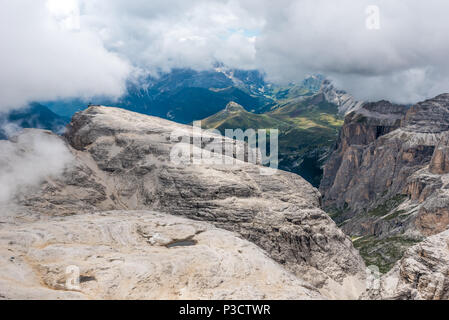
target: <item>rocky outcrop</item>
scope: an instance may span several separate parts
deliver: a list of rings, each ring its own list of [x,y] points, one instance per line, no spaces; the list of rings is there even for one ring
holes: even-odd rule
[[[215,228],[209,224],[149,211],[114,211],[60,218],[42,222],[22,223],[16,226],[0,226],[0,298],[5,299],[290,299],[324,299],[319,293],[267,257],[266,253],[254,244],[236,237],[233,233]]]
[[[449,135],[447,134],[442,136],[436,147],[430,163],[429,168],[430,173],[436,174],[440,175],[449,173]]]
[[[338,107],[339,113],[344,115],[352,112],[361,108],[364,103],[360,101],[356,101],[354,97],[342,90],[336,89],[333,85],[330,80],[324,80],[320,89],[320,92],[324,94],[325,97],[328,102],[336,104]]]
[[[385,140],[379,138],[399,127],[402,118],[406,111],[404,106],[392,104],[386,101],[381,101],[377,103],[367,103],[360,109],[347,115],[334,151],[324,168],[323,178],[321,182],[320,189],[324,196],[324,207],[333,206],[341,208],[347,203],[351,206],[353,202],[364,201],[364,207],[374,194],[370,192],[377,177],[383,175],[384,184],[381,188],[386,188],[392,178],[391,161],[385,161],[393,157],[401,146],[398,144],[392,143],[385,149],[382,160],[376,149],[373,142]],[[377,162],[384,167],[387,172],[379,174],[379,168],[368,162]],[[369,171],[369,174],[359,175],[355,173],[361,169]],[[368,169],[367,165],[372,165]]]
[[[91,107],[85,111],[74,116],[65,136],[74,159],[72,166],[67,168],[61,177],[48,179],[39,187],[16,197],[18,214],[5,222],[20,225],[23,217],[36,223],[42,220],[65,219],[74,215],[88,214],[97,211],[124,210],[128,212],[139,210],[151,210],[195,220],[207,221],[217,227],[230,231],[259,246],[274,260],[329,298],[356,298],[364,288],[364,264],[350,240],[320,208],[320,193],[298,175],[259,166],[222,155],[220,147],[235,147],[234,157],[244,145],[220,136],[218,143],[212,139],[218,136],[203,132],[204,138],[198,145],[190,126],[181,125],[165,120],[114,108],[100,107]],[[204,158],[198,162],[190,157],[177,157],[187,150],[193,153],[200,152]]]
[[[436,97],[419,103],[410,107],[402,122],[401,127],[404,127],[408,131],[427,134],[432,133],[438,134],[449,130],[448,118],[449,114],[448,106],[449,94],[442,94]]]
[[[449,224],[449,208],[448,206],[437,208],[433,210],[426,209],[425,205],[420,211],[415,223],[418,229],[423,235],[427,236],[436,234],[442,232],[448,228]]]
[[[395,105],[383,101],[366,105],[346,117],[335,151],[326,165],[320,190],[323,194],[323,203],[345,232],[357,238],[354,245],[365,252],[365,260],[369,263],[381,265],[383,271],[387,271],[402,254],[406,248],[427,236],[443,231],[449,226],[447,215],[449,196],[447,192],[446,162],[445,149],[447,145],[446,137],[449,129],[449,94],[443,94],[436,97],[417,104],[409,108]]]
[[[445,300],[449,300],[449,231],[444,232],[430,237],[419,244],[407,250],[402,258],[394,267],[391,271],[382,277],[378,283],[373,282],[374,285],[364,294],[364,298],[369,299],[382,299]]]
[[[232,101],[227,104],[225,109],[223,110],[226,112],[232,113],[233,112],[241,112],[246,110],[240,105]]]
[[[319,193],[301,178],[295,175],[280,171],[273,175],[261,175],[260,167],[247,163],[236,161],[231,166],[222,164],[177,165],[169,161],[171,152],[178,141],[172,139],[174,132],[180,137],[188,136],[187,141],[193,140],[191,127],[183,127],[171,122],[130,113],[119,109],[96,107],[74,116],[66,135],[72,146],[79,150],[86,150],[98,166],[114,183],[118,201],[130,209],[150,208],[168,213],[211,222],[218,226],[238,233],[266,250],[271,257],[318,287],[325,286],[328,281],[341,282],[351,274],[356,276],[363,267],[350,243],[319,208]]]

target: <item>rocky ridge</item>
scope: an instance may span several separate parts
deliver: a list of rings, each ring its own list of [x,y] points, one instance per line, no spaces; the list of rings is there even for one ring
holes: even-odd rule
[[[410,188],[399,188],[407,198],[396,207],[407,210],[417,204],[418,212],[405,213],[415,218],[391,228],[385,218],[372,222],[344,202],[336,218],[354,215],[341,226],[345,229],[355,221],[361,222],[361,230],[381,230],[378,234],[361,235],[354,243],[376,237],[381,249],[371,246],[371,254],[382,251],[392,238],[407,247],[415,242],[405,243],[409,236],[419,238],[434,234],[406,251],[404,255],[386,275],[370,284],[365,294],[365,265],[351,243],[320,208],[320,194],[300,177],[280,171],[268,176],[270,169],[233,159],[233,166],[212,164],[210,156],[203,162],[192,164],[190,157],[178,163],[169,161],[174,151],[199,151],[189,146],[194,139],[191,127],[114,108],[92,107],[74,117],[66,135],[66,142],[48,132],[29,130],[9,143],[17,144],[17,150],[29,150],[27,135],[46,134],[64,143],[72,161],[61,174],[46,177],[41,185],[21,188],[11,204],[1,204],[0,227],[0,264],[3,272],[0,278],[0,298],[49,299],[302,299],[349,298],[382,299],[447,299],[449,236],[444,218],[445,187],[426,189],[438,176],[445,185],[447,136],[443,112],[437,125],[429,125],[429,132],[416,132],[413,126],[425,126],[418,106],[412,109],[383,102],[368,105],[347,117],[332,163],[348,162],[347,152],[360,147],[363,160],[366,145],[381,149],[391,139],[402,146],[397,156],[409,162],[398,171],[418,169],[403,181],[400,174],[393,176],[405,185],[417,178],[428,183],[414,199]],[[203,132],[206,138],[198,145],[206,157],[217,153],[214,134]],[[80,273],[79,287],[67,289],[67,266],[76,266]],[[424,102],[424,107],[444,111],[446,96]],[[234,157],[245,145],[220,137],[220,146],[235,147]],[[423,156],[420,147],[434,144],[433,154]],[[376,198],[363,197],[360,206],[375,202]],[[380,211],[395,207],[396,201],[389,201]],[[389,154],[374,150],[386,165],[392,164],[381,157]],[[340,202],[325,195],[324,204]],[[425,163],[410,167],[411,159]],[[342,191],[346,199],[351,199],[349,189]],[[402,152],[418,146],[416,153]],[[331,187],[336,187],[335,181],[329,179]],[[404,214],[395,212],[395,218]]]
[[[380,281],[363,295],[363,299],[390,299],[413,300],[449,300],[449,230],[427,238],[427,239],[406,251],[402,259],[395,265],[393,269],[381,278]]]
[[[338,107],[339,113],[345,115],[349,113],[359,109],[365,102],[355,100],[353,96],[342,90],[336,89],[331,82],[331,81],[327,79],[323,81],[320,91],[325,97],[328,102],[336,104]]]
[[[278,171],[273,175],[267,175],[271,169],[231,158],[233,165],[219,164],[210,162],[213,155],[221,157],[221,153],[214,150],[213,134],[203,133],[208,137],[192,150],[190,143],[195,140],[191,127],[177,124],[170,121],[113,108],[101,107],[91,107],[74,116],[65,135],[67,146],[74,158],[73,162],[60,177],[53,177],[31,191],[16,196],[18,207],[14,209],[17,214],[2,218],[5,225],[1,231],[6,231],[13,225],[18,228],[26,221],[24,228],[49,225],[60,219],[62,224],[69,223],[74,215],[81,225],[89,225],[89,215],[93,212],[107,212],[113,210],[122,210],[116,222],[127,214],[133,215],[136,210],[150,210],[210,223],[216,227],[227,230],[255,244],[266,252],[269,257],[292,273],[307,285],[292,293],[291,297],[317,297],[316,288],[327,298],[356,298],[364,289],[365,266],[351,242],[320,208],[320,193],[300,177],[283,171]],[[178,163],[170,161],[173,151],[201,151],[208,161],[192,164],[189,157]],[[224,139],[217,145],[235,147],[235,154],[244,146],[232,140]],[[107,297],[106,293],[97,288],[100,297]],[[92,237],[80,231],[79,238],[88,237]],[[267,292],[267,297],[277,297],[274,293]],[[115,292],[110,297],[120,297],[120,293]],[[279,277],[286,279],[287,275],[278,273]],[[57,243],[62,233],[55,236]],[[285,293],[280,292],[278,297],[285,297]],[[107,263],[105,268],[113,268]],[[49,283],[56,280],[50,277]]]

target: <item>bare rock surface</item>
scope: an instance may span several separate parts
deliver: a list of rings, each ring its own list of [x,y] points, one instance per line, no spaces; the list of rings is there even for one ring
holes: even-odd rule
[[[449,300],[449,230],[442,233],[429,237],[424,241],[412,247],[405,252],[404,256],[395,266],[391,271],[382,277],[379,284],[365,293],[363,298],[368,299],[384,299],[445,300]]]
[[[339,113],[344,115],[359,109],[365,102],[355,100],[353,96],[346,92],[342,90],[336,89],[333,85],[329,80],[324,80],[321,89],[320,87],[320,92],[323,93],[327,101],[336,104],[338,108]]]
[[[65,135],[68,144],[67,148],[73,156],[72,165],[66,168],[62,176],[49,178],[41,185],[16,197],[17,208],[6,209],[16,213],[10,218],[1,217],[5,223],[19,226],[23,223],[36,223],[99,211],[122,210],[129,212],[137,210],[152,210],[195,220],[206,221],[217,227],[228,230],[259,246],[275,261],[329,298],[357,298],[364,289],[365,265],[351,241],[320,208],[320,193],[299,176],[281,171],[270,172],[272,169],[234,159],[235,155],[244,145],[228,139],[221,140],[220,145],[235,147],[233,158],[225,157],[226,163],[210,163],[211,156],[221,156],[221,151],[214,150],[213,134],[204,133],[208,138],[192,149],[189,143],[194,140],[191,126],[180,125],[170,121],[109,107],[91,107],[75,115]],[[201,152],[210,160],[198,163],[172,162],[170,157],[177,149]]]
[[[0,297],[4,299],[324,299],[319,293],[272,260],[257,246],[236,236],[230,232],[216,228],[206,223],[149,211],[113,211],[67,217],[53,218],[47,221],[24,223],[14,226],[0,226]],[[71,281],[73,267],[79,269],[79,283]]]
[[[444,134],[440,139],[436,147],[430,163],[429,168],[430,173],[435,174],[445,174],[449,173],[449,134]]]
[[[324,170],[324,175],[320,189],[323,195],[323,204],[344,231],[357,239],[354,243],[359,248],[367,263],[380,266],[383,272],[388,271],[401,256],[406,249],[430,235],[439,233],[447,229],[449,225],[448,161],[447,154],[449,127],[449,94],[443,94],[408,108],[383,101],[364,105],[361,109],[347,115],[337,146]]]

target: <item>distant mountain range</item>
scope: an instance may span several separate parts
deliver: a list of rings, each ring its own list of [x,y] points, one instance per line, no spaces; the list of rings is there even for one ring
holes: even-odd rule
[[[117,100],[113,100],[101,97],[93,98],[89,101],[78,99],[41,102],[54,112],[63,116],[71,117],[75,113],[86,108],[88,104],[116,106],[140,113],[161,117],[181,123],[188,123],[208,117],[224,109],[229,102],[233,101],[243,106],[245,110],[255,113],[262,113],[270,110],[277,105],[280,100],[299,98],[313,95],[320,90],[326,78],[320,75],[310,76],[298,84],[293,83],[285,86],[279,86],[265,81],[263,74],[255,70],[251,71],[230,69],[221,66],[209,71],[196,71],[189,69],[176,69],[156,77],[149,76],[136,82],[129,82],[127,86],[127,93]],[[331,91],[335,91],[332,86]]]
[[[7,139],[10,135],[15,133],[22,128],[36,128],[50,130],[56,133],[62,133],[66,125],[69,123],[70,119],[58,115],[45,106],[38,103],[32,103],[26,108],[18,110],[15,110],[9,113],[0,115],[0,139]]]
[[[90,104],[120,107],[131,111],[159,117],[186,124],[191,123],[196,120],[203,120],[203,128],[215,128],[221,131],[225,129],[265,129],[276,128],[280,130],[280,168],[301,175],[314,185],[318,187],[322,172],[322,167],[331,147],[335,142],[344,114],[360,107],[362,103],[356,101],[352,96],[341,90],[334,88],[331,82],[321,75],[311,75],[299,83],[293,83],[282,86],[267,82],[263,74],[255,70],[246,71],[227,68],[218,64],[214,69],[206,71],[196,71],[189,69],[176,69],[156,77],[147,77],[135,82],[129,82],[126,94],[116,101],[99,97],[86,102],[80,99],[52,101],[32,105],[28,110],[10,115],[9,123],[15,123],[21,127],[34,127],[48,129],[58,132],[76,112],[83,110]],[[225,107],[232,101],[242,107],[232,111]]]

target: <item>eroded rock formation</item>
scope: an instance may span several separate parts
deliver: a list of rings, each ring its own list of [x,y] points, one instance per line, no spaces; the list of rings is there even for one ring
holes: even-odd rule
[[[36,222],[0,227],[0,298],[13,299],[324,299],[318,291],[303,282],[268,257],[265,252],[255,245],[237,237],[233,233],[216,228],[206,223],[149,211],[113,211],[93,214],[79,215]],[[79,271],[79,283],[70,276],[77,276]]]

